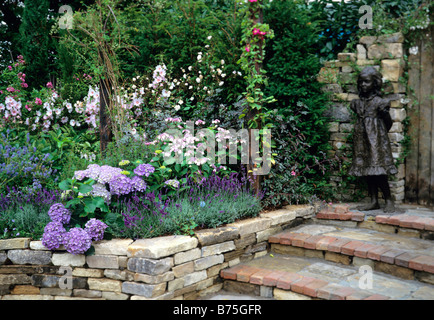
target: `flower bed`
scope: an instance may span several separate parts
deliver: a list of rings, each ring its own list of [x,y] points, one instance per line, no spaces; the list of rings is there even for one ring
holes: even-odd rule
[[[192,236],[176,235],[137,240],[125,239],[102,240],[94,242],[94,255],[70,254],[62,247],[54,251],[49,250],[43,246],[41,241],[32,241],[28,238],[20,238],[0,240],[0,297],[4,300],[35,299],[55,300],[60,299],[96,299],[119,300],[162,299],[194,299],[200,296],[219,291],[223,286],[219,276],[220,270],[268,253],[268,237],[285,229],[299,224],[313,216],[317,210],[315,206],[304,205],[302,206],[289,206],[284,209],[261,214],[257,217],[243,220],[212,229],[201,229]]]

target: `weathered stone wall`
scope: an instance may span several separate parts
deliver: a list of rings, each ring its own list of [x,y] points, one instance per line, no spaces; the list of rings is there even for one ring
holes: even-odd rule
[[[357,46],[357,52],[351,53],[338,53],[338,60],[325,62],[324,66],[319,74],[318,81],[325,83],[325,90],[331,93],[332,104],[327,113],[331,120],[329,129],[331,133],[330,142],[333,149],[329,156],[337,156],[343,159],[347,157],[351,159],[351,146],[347,141],[353,129],[353,120],[349,105],[353,99],[358,99],[356,80],[360,70],[367,66],[372,66],[381,72],[383,79],[384,98],[390,99],[391,103],[390,114],[394,123],[389,132],[393,156],[395,160],[401,157],[403,149],[401,142],[404,138],[404,127],[403,122],[407,117],[405,105],[401,102],[405,102],[406,86],[402,77],[405,69],[404,50],[403,46],[404,38],[401,33],[391,34],[391,35],[376,37],[361,37]],[[389,182],[394,200],[399,204],[404,198],[405,166],[402,162],[398,167],[398,173]],[[360,189],[355,184],[342,186],[343,177],[336,171],[331,180],[332,185],[338,189],[343,186],[344,191],[340,196],[341,200],[351,200],[355,192]]]
[[[4,300],[33,299],[45,299],[49,300],[74,299],[132,300],[151,299],[195,299],[204,295],[219,291],[223,286],[219,275],[220,270],[268,253],[268,237],[285,229],[299,224],[313,216],[319,208],[312,206],[288,206],[284,209],[267,213],[263,213],[258,217],[239,221],[219,228],[199,230],[194,236],[178,235],[139,240],[123,239],[94,242],[95,255],[73,255],[63,250],[53,251],[47,250],[40,241],[32,241],[28,238],[0,240],[0,298]],[[68,288],[68,278],[73,287]]]

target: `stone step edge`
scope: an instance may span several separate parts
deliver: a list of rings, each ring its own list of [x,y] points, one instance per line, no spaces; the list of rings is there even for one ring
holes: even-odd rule
[[[402,228],[406,228],[429,231],[434,231],[434,219],[425,217],[416,216],[412,215],[401,214],[399,215],[380,215],[376,216],[375,221],[376,223],[402,227]]]
[[[269,237],[268,242],[271,244],[279,244],[292,246],[307,249],[324,251],[328,251],[345,255],[379,261],[398,266],[434,274],[434,257],[426,255],[413,253],[412,251],[404,250],[393,248],[387,246],[371,244],[367,242],[345,238],[334,237],[325,235],[312,235],[303,233],[291,232],[282,232]]]
[[[344,286],[313,277],[305,276],[293,272],[283,271],[279,271],[255,267],[242,264],[221,270],[220,275],[222,279],[253,284],[260,286],[273,287],[284,290],[293,292],[314,298],[326,300],[389,300],[390,297],[378,294],[368,293],[362,290]]]
[[[398,227],[418,230],[421,231],[429,231],[434,232],[434,218],[422,217],[413,215],[399,214],[397,215],[377,215],[374,221],[379,224],[385,224]],[[329,220],[350,221],[363,222],[365,219],[365,214],[361,212],[357,212],[345,211],[347,208],[347,206],[341,206],[337,207],[330,207],[321,209],[315,216],[316,219],[323,220]]]

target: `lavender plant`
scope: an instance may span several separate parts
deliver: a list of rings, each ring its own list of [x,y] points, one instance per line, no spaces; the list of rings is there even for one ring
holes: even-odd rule
[[[30,187],[18,189],[17,187],[6,187],[4,192],[0,193],[0,238],[27,237],[31,237],[38,240],[42,235],[45,225],[51,220],[47,213],[50,206],[60,200],[60,191],[45,190],[37,183]]]
[[[48,184],[53,182],[53,176],[57,172],[52,167],[52,162],[48,153],[40,153],[36,148],[31,146],[30,141],[30,135],[27,133],[24,139],[17,134],[14,130],[7,129],[5,132],[0,134],[0,193],[8,186],[23,187],[33,184],[37,180],[40,184]]]
[[[230,223],[240,218],[258,215],[260,211],[262,194],[257,198],[247,186],[247,178],[234,173],[226,177],[221,177],[215,173],[208,178],[204,178],[198,182],[193,179],[186,179],[185,183],[170,181],[166,184],[166,189],[176,189],[175,195],[166,198],[167,190],[163,188],[160,193],[148,192],[141,196],[137,195],[119,202],[112,213],[113,219],[109,225],[115,236],[122,237],[143,238],[160,236],[164,234],[192,234],[197,227],[206,227],[213,228],[226,223]],[[117,214],[122,217],[122,225],[113,217]]]

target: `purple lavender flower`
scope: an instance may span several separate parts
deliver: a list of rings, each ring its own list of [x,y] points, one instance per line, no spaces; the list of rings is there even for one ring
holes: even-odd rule
[[[52,221],[47,224],[44,229],[44,233],[42,239],[42,243],[47,249],[52,250],[59,248],[63,241],[63,236],[65,235],[66,231],[61,223],[57,221]]]
[[[122,195],[129,194],[132,190],[133,188],[131,183],[131,179],[125,176],[125,175],[120,174],[115,176],[110,180],[109,185],[111,194],[116,195]]]
[[[134,171],[135,174],[139,176],[143,176],[147,177],[155,171],[155,169],[152,165],[148,164],[139,164]]]
[[[91,236],[92,240],[98,241],[103,239],[104,233],[104,231],[108,226],[103,222],[94,218],[92,218],[86,223],[85,227],[85,231]]]
[[[61,203],[54,203],[50,208],[48,212],[48,214],[50,217],[52,221],[56,221],[65,224],[69,223],[71,216],[71,214],[69,210]]]
[[[131,184],[133,188],[134,191],[143,192],[146,190],[147,186],[144,180],[137,176],[134,176],[131,180]]]
[[[67,251],[72,254],[83,254],[91,247],[92,241],[91,235],[83,229],[75,227],[69,230],[69,232],[65,233],[63,239],[63,243]]]

